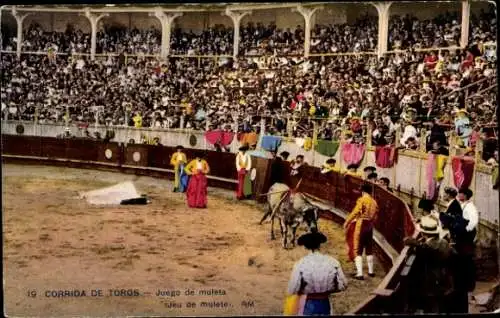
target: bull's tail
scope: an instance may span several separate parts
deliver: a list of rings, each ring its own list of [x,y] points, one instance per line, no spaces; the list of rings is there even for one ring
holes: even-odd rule
[[[274,208],[272,211],[271,216],[271,218],[274,218],[276,213],[281,205],[284,201],[290,194],[290,191],[286,191],[288,192],[283,193],[279,202]]]
[[[284,200],[289,193],[289,191],[288,191],[286,192],[281,193],[281,197],[279,202],[278,203],[274,208],[274,210],[271,205],[271,204],[268,203],[267,206],[267,210],[263,217],[262,218],[259,223],[261,225],[270,215],[273,219],[275,215],[277,210]]]

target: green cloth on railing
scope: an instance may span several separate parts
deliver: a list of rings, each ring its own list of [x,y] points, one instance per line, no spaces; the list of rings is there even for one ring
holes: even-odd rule
[[[317,140],[317,145],[315,146],[315,150],[319,153],[325,156],[329,157],[333,157],[336,153],[339,147],[339,142],[335,141],[325,140]]]

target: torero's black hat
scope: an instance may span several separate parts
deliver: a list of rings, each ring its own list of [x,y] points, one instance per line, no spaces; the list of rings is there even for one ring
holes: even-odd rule
[[[245,144],[240,147],[239,150],[240,151],[245,151],[249,150],[249,145],[245,143]]]
[[[374,172],[376,171],[376,168],[372,166],[367,166],[362,170],[365,172],[369,171]]]
[[[196,151],[194,154],[195,158],[199,158],[202,159],[206,157],[206,153],[202,151]]]
[[[432,200],[426,199],[421,199],[418,204],[418,208],[422,209],[422,210],[430,212],[431,211],[434,209],[434,204]]]
[[[299,237],[297,243],[299,246],[303,246],[308,249],[313,249],[317,248],[322,244],[328,241],[325,235],[319,232],[312,232],[303,235]]]

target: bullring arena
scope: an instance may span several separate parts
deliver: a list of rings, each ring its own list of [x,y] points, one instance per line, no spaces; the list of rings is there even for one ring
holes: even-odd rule
[[[270,241],[268,224],[258,225],[264,209],[253,204],[235,202],[233,192],[209,188],[208,210],[188,209],[183,194],[171,193],[172,182],[156,178],[131,176],[108,172],[41,166],[24,166],[8,164],[3,166],[4,183],[4,261],[6,273],[6,305],[11,315],[111,315],[115,316],[136,315],[252,315],[259,314],[281,315],[290,268],[307,252],[301,248],[282,250],[280,240]],[[132,179],[138,189],[148,194],[153,203],[143,206],[95,207],[78,198],[78,193]],[[344,314],[366,296],[366,289],[374,289],[384,275],[380,275],[372,280],[361,283],[353,282],[345,294],[334,296],[335,311]],[[324,250],[346,263],[342,226],[322,219],[319,226],[330,238]],[[103,298],[84,297],[55,295],[53,291],[85,291],[89,295],[93,289],[102,289]],[[116,295],[109,296],[110,290],[139,290],[140,297]],[[187,288],[197,292],[196,296],[184,296]],[[27,298],[29,289],[37,292],[36,298]],[[186,302],[195,302],[198,308],[186,308]],[[163,295],[157,296],[159,289]]]
[[[328,238],[319,251],[336,259],[347,279],[347,289],[335,293],[312,291],[305,302],[329,299],[332,314],[397,314],[438,313],[466,313],[492,312],[500,309],[499,185],[496,4],[491,1],[447,1],[350,3],[276,3],[128,5],[1,6],[1,110],[4,306],[8,316],[210,316],[283,315],[290,312],[288,287],[295,264],[311,255],[302,245],[284,247],[279,225],[298,226],[297,237],[315,230],[305,218],[312,210],[320,232]],[[446,214],[463,222],[469,246],[456,252],[469,267],[438,263],[438,279],[428,258],[421,248],[430,242],[422,220],[434,219],[436,231],[443,229]],[[366,257],[361,278],[357,261],[348,255],[348,242],[356,242],[364,220],[376,209],[377,216],[368,220],[373,227],[374,273]],[[271,221],[259,222],[270,209],[270,190],[277,182],[289,190],[273,211],[276,239],[271,239]],[[199,192],[204,183],[206,179],[208,204],[191,202],[188,194],[174,191],[192,186]],[[453,283],[446,297],[434,294],[436,281]],[[459,240],[452,229],[442,243],[451,250]],[[292,195],[305,199],[305,206],[290,205]],[[184,174],[195,170],[207,179],[191,176],[187,184]],[[365,209],[367,194],[378,208]],[[462,278],[475,286],[461,290]],[[178,150],[187,158],[179,166]],[[460,208],[449,210],[455,197]],[[356,210],[365,216],[353,222]],[[326,285],[324,278],[310,285]],[[445,306],[435,299],[449,299]]]

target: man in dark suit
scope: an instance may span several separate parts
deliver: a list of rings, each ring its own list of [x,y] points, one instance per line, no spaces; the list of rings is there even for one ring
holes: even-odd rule
[[[456,215],[462,215],[462,211],[460,203],[456,197],[458,193],[456,189],[450,187],[446,187],[444,190],[444,195],[443,199],[447,202],[447,209],[445,213],[449,215],[455,216]]]
[[[450,187],[444,188],[444,201],[447,202],[447,207],[446,212],[442,212],[439,214],[439,218],[442,224],[443,228],[448,229],[450,233],[451,239],[455,242],[459,241],[465,233],[466,229],[467,221],[463,217],[463,212],[460,203],[456,197],[458,193],[456,189]]]
[[[468,221],[463,218],[463,212],[460,203],[456,198],[458,193],[456,189],[448,187],[444,189],[444,200],[448,202],[446,212],[439,213],[439,218],[444,228],[448,229],[457,254],[453,262],[454,290],[449,299],[449,306],[453,313],[468,313],[469,309],[468,292],[472,292],[475,287],[475,274],[471,265],[471,251],[467,250],[469,236],[466,229]]]
[[[285,177],[287,173],[287,171],[285,165],[286,160],[288,157],[288,152],[283,152],[279,155],[276,155],[276,152],[272,152],[273,154],[273,159],[271,165],[271,178],[270,185],[273,185],[275,183],[283,183],[287,182]]]
[[[304,156],[302,155],[297,155],[295,160],[292,161],[290,167],[291,167],[290,176],[295,177],[299,179],[302,177],[303,169],[303,167],[307,166],[307,164],[304,160]]]

